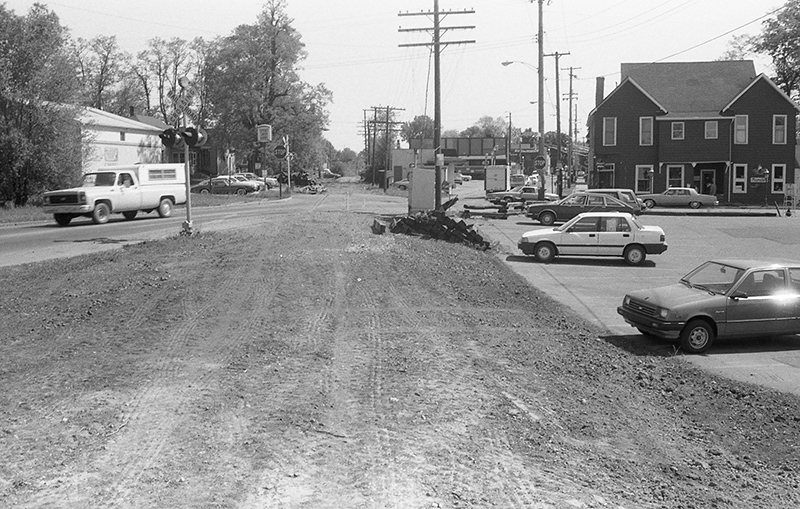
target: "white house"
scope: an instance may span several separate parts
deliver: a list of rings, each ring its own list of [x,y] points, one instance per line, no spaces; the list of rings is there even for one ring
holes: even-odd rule
[[[158,135],[167,127],[165,123],[163,127],[146,123],[93,108],[87,106],[80,117],[84,129],[88,134],[88,145],[83,164],[83,171],[88,172],[105,166],[124,165],[139,163],[162,163],[163,146]]]

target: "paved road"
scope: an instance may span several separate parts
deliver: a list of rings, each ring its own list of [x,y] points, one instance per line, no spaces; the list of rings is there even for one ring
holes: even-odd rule
[[[800,217],[753,216],[745,217],[643,215],[642,223],[661,226],[666,232],[669,248],[664,254],[649,257],[642,267],[629,267],[621,259],[563,258],[548,264],[542,264],[522,255],[515,244],[523,232],[543,226],[523,216],[513,216],[506,220],[471,219],[478,228],[497,242],[496,252],[510,267],[533,285],[565,304],[590,321],[607,329],[610,341],[622,344],[630,340],[641,341],[656,355],[671,355],[675,351],[672,343],[655,339],[645,339],[615,312],[627,291],[673,283],[696,266],[711,258],[773,257],[800,260]],[[800,337],[789,337],[751,341],[719,341],[706,354],[686,356],[688,360],[710,372],[800,395]],[[482,203],[480,186],[471,186],[460,193],[460,204]]]

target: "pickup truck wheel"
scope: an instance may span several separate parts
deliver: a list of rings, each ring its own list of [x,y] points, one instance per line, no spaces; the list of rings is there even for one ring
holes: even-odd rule
[[[687,353],[702,353],[709,349],[714,339],[714,333],[712,328],[706,320],[699,319],[695,319],[689,321],[680,334],[681,346]]]
[[[541,242],[535,246],[534,251],[534,255],[537,260],[543,263],[549,263],[554,259],[556,254],[556,250],[554,245],[548,242]]]
[[[237,195],[242,196],[246,195],[247,193],[248,192],[244,189],[238,189],[236,192]]]
[[[58,225],[62,226],[66,226],[70,224],[72,217],[71,215],[67,214],[54,214],[55,221],[56,221]]]
[[[626,263],[630,265],[640,265],[645,261],[646,257],[646,253],[642,247],[638,246],[629,246],[625,251],[623,256]]]
[[[95,207],[92,213],[92,219],[95,224],[104,224],[109,221],[110,213],[110,209],[108,205],[104,203],[98,203]]]
[[[164,218],[170,217],[172,214],[172,210],[173,202],[168,198],[163,198],[160,203],[158,209],[157,208],[159,217]]]
[[[137,214],[138,211],[125,211],[127,212],[123,212],[123,215],[126,220],[131,220],[135,218]]]
[[[538,219],[540,223],[544,225],[549,226],[554,224],[556,220],[555,214],[551,212],[544,212],[540,214]]]

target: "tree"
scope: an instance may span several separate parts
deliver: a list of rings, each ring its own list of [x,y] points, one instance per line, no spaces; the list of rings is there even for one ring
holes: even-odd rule
[[[755,42],[755,38],[745,34],[744,35],[734,36],[728,43],[726,50],[718,60],[722,61],[743,60],[747,58],[753,51],[753,46]]]
[[[494,118],[487,116],[482,116],[475,125],[469,127],[461,132],[459,136],[470,137],[503,137],[507,136],[508,124],[502,117]]]
[[[800,90],[800,0],[788,0],[775,18],[766,20],[763,24],[764,28],[760,36],[756,37],[753,45],[756,52],[769,54],[772,59],[776,74],[774,81],[789,97],[797,97]]]
[[[70,48],[67,29],[60,25],[58,17],[41,4],[34,4],[25,16],[17,16],[0,3],[0,201],[11,201],[17,205],[24,205],[33,196],[45,190],[74,182],[81,174],[82,148],[82,131],[77,119],[78,108],[67,105],[78,103],[82,91],[77,71],[78,65]]]
[[[95,108],[108,111],[106,106],[110,103],[114,85],[120,83],[122,76],[122,69],[126,64],[125,55],[119,48],[115,37],[98,36],[89,41],[79,38],[74,45],[81,76],[86,93],[85,104]]]
[[[434,135],[434,120],[424,114],[420,116],[416,116],[412,121],[403,124],[400,131],[400,137],[403,141],[408,142],[412,139],[433,139]]]
[[[209,115],[214,121],[215,132],[223,146],[234,149],[239,153],[251,154],[254,161],[259,149],[252,147],[256,137],[256,125],[271,124],[276,137],[289,136],[290,151],[295,154],[295,164],[300,166],[317,164],[323,156],[323,146],[316,142],[327,124],[326,107],[332,96],[324,85],[311,85],[300,80],[296,69],[306,55],[299,34],[292,25],[293,20],[285,14],[286,0],[268,0],[254,25],[239,25],[230,36],[222,38],[209,48],[205,68],[205,77]],[[277,168],[278,162],[269,152],[267,164]]]

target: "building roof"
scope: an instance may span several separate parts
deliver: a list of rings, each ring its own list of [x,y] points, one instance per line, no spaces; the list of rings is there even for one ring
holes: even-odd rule
[[[689,117],[705,117],[716,116],[756,78],[755,66],[752,60],[730,61],[657,63],[621,63],[621,79],[630,78],[667,110],[668,116]]]
[[[157,134],[162,132],[163,128],[118,115],[91,107],[86,107],[82,112],[80,119],[81,123],[98,128],[120,130],[145,132]]]

